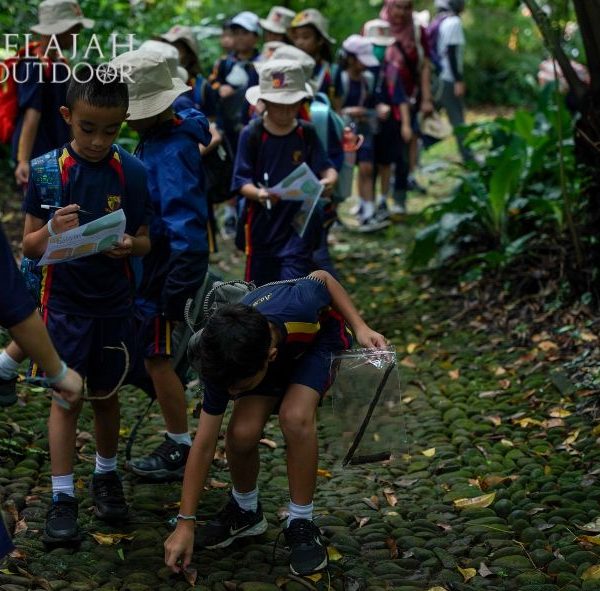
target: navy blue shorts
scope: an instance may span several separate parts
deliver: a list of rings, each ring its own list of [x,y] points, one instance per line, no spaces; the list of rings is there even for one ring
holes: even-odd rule
[[[399,146],[401,140],[399,123],[392,118],[390,118],[380,123],[379,131],[374,138],[374,158],[376,164],[385,165],[390,165],[396,162],[398,158]]]
[[[247,257],[245,276],[246,281],[252,281],[258,286],[280,280],[295,279],[306,276],[314,270],[311,255],[311,251],[295,255],[275,256],[271,256],[260,254],[253,254]]]
[[[353,339],[351,333],[340,314],[333,310],[329,310],[321,317],[321,329],[311,347],[298,359],[274,360],[263,382],[256,389],[242,393],[237,398],[253,395],[271,396],[283,399],[290,385],[297,384],[306,386],[318,392],[321,400],[330,387],[335,376],[335,368],[332,363],[332,354],[348,349],[352,346]]]
[[[133,358],[135,347],[134,325],[131,317],[117,318],[92,318],[66,314],[46,309],[44,318],[49,334],[60,357],[69,367],[85,378],[89,389],[96,392],[113,390],[120,380],[126,367],[126,359],[123,350],[123,344],[127,349],[131,358]],[[31,374],[36,375],[37,368],[34,364]]]

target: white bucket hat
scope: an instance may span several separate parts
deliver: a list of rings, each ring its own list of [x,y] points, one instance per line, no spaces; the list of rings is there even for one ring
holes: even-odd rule
[[[148,40],[143,42],[139,49],[139,50],[156,52],[163,56],[167,62],[172,78],[180,78],[182,81],[187,83],[189,76],[186,70],[179,65],[179,51],[172,45],[163,41],[153,40]]]
[[[389,46],[395,43],[395,37],[392,35],[391,30],[390,23],[382,19],[374,19],[365,23],[363,29],[363,34],[373,45],[384,46]]]
[[[379,61],[375,56],[373,52],[373,46],[371,42],[361,35],[353,34],[343,42],[342,46],[345,51],[356,56],[357,59],[366,67],[375,67],[379,65]]]
[[[156,116],[170,107],[176,98],[190,89],[183,81],[172,76],[165,58],[161,54],[151,51],[138,49],[118,56],[109,63],[123,73],[123,78],[127,80],[129,95],[129,120],[137,120]]]
[[[260,19],[260,25],[263,30],[278,34],[286,34],[287,30],[290,26],[292,21],[296,14],[295,12],[287,8],[279,6],[273,6],[270,11],[266,19]]]
[[[296,103],[313,96],[312,88],[306,82],[306,77],[300,65],[290,60],[280,59],[271,59],[259,68],[259,85],[249,88],[246,92],[246,98],[251,105],[256,105],[260,99],[278,104],[288,105]]]
[[[329,21],[316,9],[309,8],[297,13],[291,23],[290,28],[297,28],[310,25],[314,26],[321,35],[330,43],[335,43],[335,39],[329,36]]]
[[[255,13],[248,11],[242,11],[235,16],[231,21],[231,27],[240,27],[244,29],[257,35],[260,33],[259,17]]]
[[[181,25],[174,25],[167,33],[160,35],[160,38],[170,43],[174,43],[177,41],[183,41],[193,53],[198,57],[198,47],[196,38],[191,28],[192,27]]]
[[[77,25],[81,25],[88,29],[93,27],[95,21],[91,19],[85,18],[79,5],[75,0],[43,0],[38,7],[38,23],[30,28],[32,31],[43,35],[57,35],[65,32]]]

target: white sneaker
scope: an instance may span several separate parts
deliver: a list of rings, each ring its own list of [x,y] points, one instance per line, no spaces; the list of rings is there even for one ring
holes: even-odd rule
[[[359,219],[359,224],[358,231],[364,233],[368,233],[378,231],[387,227],[390,226],[390,221],[386,219],[378,219],[376,215],[372,215],[371,217]]]
[[[395,202],[389,207],[389,211],[390,215],[402,215],[406,214],[406,209],[405,205],[396,203]]]

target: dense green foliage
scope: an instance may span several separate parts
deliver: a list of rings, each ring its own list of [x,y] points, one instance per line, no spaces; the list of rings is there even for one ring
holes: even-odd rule
[[[572,134],[572,120],[562,101],[557,101],[554,89],[550,85],[541,94],[535,111],[518,110],[513,117],[475,124],[465,129],[469,143],[481,158],[478,162],[469,163],[464,172],[459,173],[459,181],[456,191],[448,198],[432,205],[423,214],[428,225],[418,233],[411,257],[412,267],[451,265],[472,275],[487,269],[504,268],[525,252],[530,255],[540,246],[545,249],[564,242],[567,235],[566,199],[561,187],[561,151],[563,156],[567,198],[578,196],[581,182],[576,170]]]

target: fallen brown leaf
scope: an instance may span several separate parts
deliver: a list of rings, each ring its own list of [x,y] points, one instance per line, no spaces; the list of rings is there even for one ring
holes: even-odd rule
[[[484,508],[490,506],[494,501],[496,494],[495,492],[490,493],[476,497],[470,498],[463,498],[454,500],[454,506],[459,509],[468,508]]]
[[[386,545],[390,551],[390,559],[394,559],[398,558],[399,552],[398,554],[398,549],[396,541],[393,537],[388,537],[386,540]]]
[[[270,439],[266,438],[262,438],[259,443],[268,447],[271,449],[276,449],[278,444],[274,441]]]
[[[185,578],[189,585],[193,587],[195,584],[197,579],[198,573],[196,569],[187,567],[188,568],[183,571],[183,574]]]

